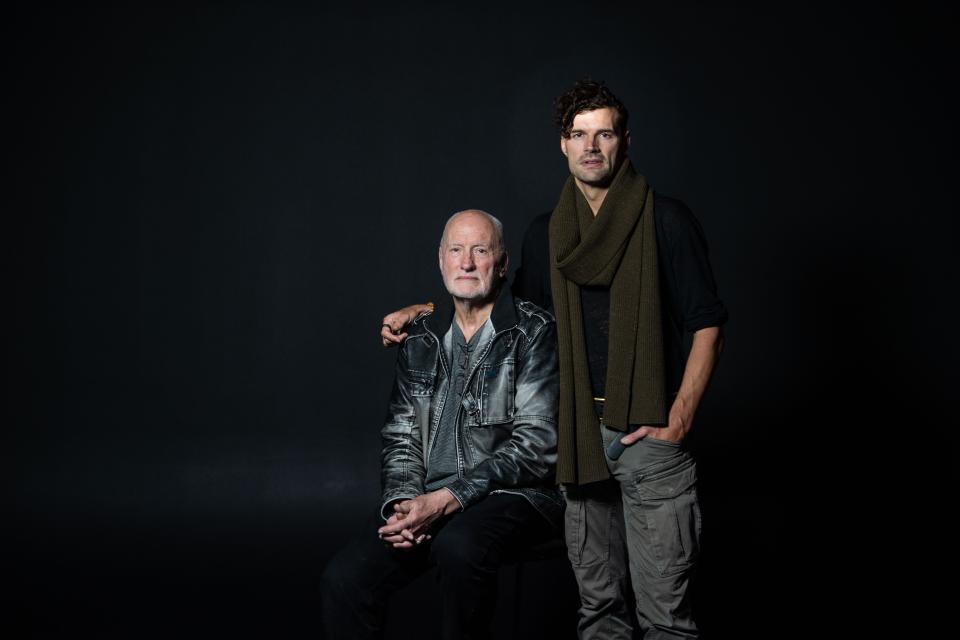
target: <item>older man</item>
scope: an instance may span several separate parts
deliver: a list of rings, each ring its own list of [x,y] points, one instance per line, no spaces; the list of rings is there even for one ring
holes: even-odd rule
[[[445,227],[439,249],[439,266],[453,306],[415,320],[398,355],[395,383],[386,422],[383,428],[382,473],[383,496],[379,528],[355,540],[331,561],[323,577],[324,624],[329,638],[379,638],[388,595],[433,565],[437,567],[440,600],[426,602],[440,620],[444,638],[487,637],[498,566],[511,554],[550,535],[560,525],[563,501],[554,487],[558,377],[555,324],[551,315],[530,303],[514,299],[504,284],[508,262],[500,221],[483,211],[469,210],[452,215]]]

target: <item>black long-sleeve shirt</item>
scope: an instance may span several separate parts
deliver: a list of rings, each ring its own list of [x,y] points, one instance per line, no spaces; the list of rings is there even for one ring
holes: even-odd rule
[[[663,330],[667,388],[672,395],[679,388],[685,364],[685,354],[689,346],[686,337],[699,329],[725,324],[728,314],[719,297],[709,260],[707,242],[701,226],[691,211],[679,200],[655,194],[654,206],[662,300]],[[550,262],[548,229],[550,212],[535,218],[528,227],[523,240],[520,266],[515,274],[512,289],[514,296],[534,303],[552,312],[553,306],[550,279]],[[604,397],[609,335],[609,289],[600,287],[581,287],[581,296],[587,352],[594,395]]]

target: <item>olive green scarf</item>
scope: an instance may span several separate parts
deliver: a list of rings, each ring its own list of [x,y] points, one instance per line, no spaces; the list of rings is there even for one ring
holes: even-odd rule
[[[557,478],[560,483],[586,484],[609,477],[593,402],[581,307],[580,286],[602,286],[610,288],[610,330],[603,424],[625,432],[629,424],[656,425],[665,423],[665,381],[653,191],[627,160],[619,169],[595,218],[571,175],[566,182],[550,221],[551,286],[558,328],[560,372],[559,429]]]

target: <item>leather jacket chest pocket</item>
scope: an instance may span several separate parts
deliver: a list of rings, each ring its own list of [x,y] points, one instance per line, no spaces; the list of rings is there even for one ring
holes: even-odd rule
[[[426,372],[414,371],[410,375],[410,395],[416,397],[432,397],[435,385],[435,376]]]
[[[507,423],[512,421],[515,413],[515,364],[513,359],[507,359],[498,363],[486,364],[482,365],[479,372],[479,393],[480,403],[478,420],[480,425],[491,425]]]

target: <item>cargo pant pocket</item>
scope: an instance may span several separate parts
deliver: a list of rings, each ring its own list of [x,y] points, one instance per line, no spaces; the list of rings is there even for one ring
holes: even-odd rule
[[[600,491],[590,490],[586,491],[576,487],[563,487],[563,492],[566,503],[564,514],[564,532],[569,561],[575,567],[606,564],[612,559],[616,560],[622,556],[621,550],[624,546],[623,513],[618,486],[614,483],[608,483]]]
[[[701,517],[696,488],[696,466],[690,455],[683,455],[678,464],[671,464],[670,468],[637,473],[634,478],[635,487],[640,500],[640,507],[648,529],[652,553],[657,569],[661,576],[673,575],[689,568],[695,561],[699,554],[701,527]]]

